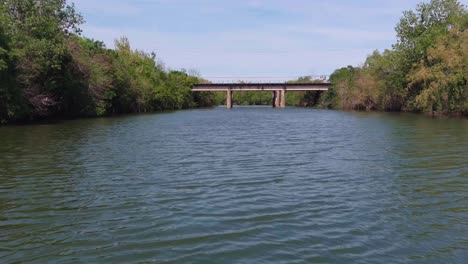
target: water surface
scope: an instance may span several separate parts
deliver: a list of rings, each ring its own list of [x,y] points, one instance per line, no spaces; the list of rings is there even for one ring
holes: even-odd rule
[[[230,111],[220,108],[159,114],[66,121],[49,124],[0,127],[0,262],[50,263],[91,262],[124,263],[434,263],[463,263],[468,257],[468,119],[432,118],[423,115],[343,112],[296,108],[274,109],[267,107],[237,107]]]

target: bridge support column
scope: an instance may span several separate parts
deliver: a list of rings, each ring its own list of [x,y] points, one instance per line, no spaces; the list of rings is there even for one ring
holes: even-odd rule
[[[228,109],[232,109],[232,92],[231,90],[227,90],[226,102],[227,108]]]
[[[273,108],[275,108],[279,107],[280,95],[279,91],[272,91],[272,104]]]
[[[280,106],[281,108],[285,108],[286,106],[286,90],[284,89],[283,88],[280,92],[281,96],[279,97],[281,97],[280,102]]]

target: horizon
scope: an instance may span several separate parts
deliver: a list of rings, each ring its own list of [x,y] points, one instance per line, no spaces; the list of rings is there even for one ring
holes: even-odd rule
[[[185,69],[211,81],[246,79],[258,81],[265,79],[279,81],[291,80],[303,76],[329,75],[336,69],[350,65],[358,66],[363,64],[367,56],[376,50],[382,51],[391,48],[396,41],[395,27],[404,11],[415,9],[420,0],[375,1],[365,0],[358,3],[341,0],[311,2],[303,0],[298,0],[291,4],[286,1],[244,0],[236,3],[210,0],[198,1],[183,0],[171,1],[166,0],[112,1],[74,0],[77,10],[83,15],[85,22],[82,26],[83,36],[104,42],[108,48],[114,48],[114,40],[123,36],[128,37],[133,49],[156,53],[158,62],[162,62],[167,68],[177,70]],[[467,6],[468,0],[464,0],[459,2]],[[320,12],[309,11],[318,9]]]

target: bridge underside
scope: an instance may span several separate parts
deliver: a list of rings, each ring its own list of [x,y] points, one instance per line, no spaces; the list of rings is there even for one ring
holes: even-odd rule
[[[195,84],[191,91],[198,92],[206,91],[213,92],[221,91],[227,93],[226,102],[227,108],[231,109],[233,105],[232,100],[232,95],[234,91],[272,91],[272,106],[284,108],[286,104],[285,102],[286,92],[293,91],[327,91],[331,87],[330,83],[283,83],[245,83],[225,84],[221,84],[211,83],[209,84]]]

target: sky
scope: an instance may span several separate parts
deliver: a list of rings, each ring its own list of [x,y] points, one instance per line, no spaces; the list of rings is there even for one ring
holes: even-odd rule
[[[132,48],[156,53],[158,58],[170,69],[178,70],[183,69],[198,72],[201,76],[210,80],[227,79],[274,79],[291,79],[299,76],[312,75],[329,75],[336,69],[349,65],[358,66],[364,62],[365,58],[375,50],[384,50],[397,41],[394,29],[403,11],[414,9],[420,0],[228,0],[72,0],[86,21],[82,27],[84,36],[103,41],[109,49],[114,47],[114,40],[122,36],[129,37]],[[468,5],[468,0],[461,0],[463,4]]]

